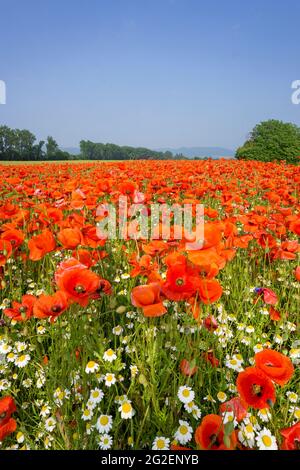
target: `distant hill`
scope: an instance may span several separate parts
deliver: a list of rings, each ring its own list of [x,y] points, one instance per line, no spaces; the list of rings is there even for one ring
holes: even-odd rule
[[[185,156],[190,158],[197,157],[210,157],[215,158],[226,157],[230,157],[234,158],[235,152],[231,149],[224,148],[220,147],[182,147],[178,148],[160,148],[155,150],[164,151],[172,151],[173,155],[177,154],[181,154]]]

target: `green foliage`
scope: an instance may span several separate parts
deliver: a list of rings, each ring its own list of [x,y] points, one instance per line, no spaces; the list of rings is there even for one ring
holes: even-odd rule
[[[173,159],[173,155],[170,151],[164,152],[156,151],[141,147],[120,146],[110,143],[105,144],[103,143],[96,143],[89,141],[82,140],[80,142],[81,158],[91,160],[123,160],[146,159]]]
[[[284,160],[288,163],[299,163],[300,151],[300,128],[291,123],[286,123],[276,120],[269,120],[256,125],[252,131],[249,138],[242,147],[238,148],[236,154],[236,159],[265,161],[263,162]]]

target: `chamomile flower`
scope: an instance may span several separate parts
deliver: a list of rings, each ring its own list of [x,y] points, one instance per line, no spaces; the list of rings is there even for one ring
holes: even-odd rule
[[[121,335],[123,331],[123,327],[119,325],[118,325],[112,329],[112,333],[117,336],[120,336]]]
[[[4,355],[9,353],[12,349],[12,347],[7,343],[0,343],[0,354],[4,354]]]
[[[37,334],[42,335],[46,332],[46,328],[43,326],[41,325],[37,327]]]
[[[239,372],[243,370],[242,363],[242,361],[239,361],[237,358],[233,357],[232,359],[228,358],[226,361],[226,366],[231,369],[237,372]]]
[[[102,390],[98,388],[96,388],[92,390],[91,389],[90,396],[89,400],[97,404],[101,402],[104,396],[104,394]]]
[[[226,393],[222,392],[224,391],[219,391],[221,392],[218,392],[217,396],[218,400],[222,403],[226,401],[227,400],[227,396]]]
[[[111,448],[113,443],[113,441],[112,437],[108,434],[104,434],[102,435],[101,435],[98,441],[99,447],[102,450],[107,450]]]
[[[174,438],[181,444],[185,444],[192,439],[192,436],[193,430],[189,423],[185,421],[181,420],[179,420],[179,426],[177,430],[174,435]]]
[[[23,443],[25,439],[25,438],[24,434],[20,431],[19,431],[16,436],[16,439],[19,444]]]
[[[162,436],[159,436],[155,438],[152,445],[152,450],[169,450],[170,444],[170,439],[166,438]]]
[[[99,364],[94,361],[89,361],[86,366],[85,371],[88,374],[96,372],[99,370]]]
[[[109,362],[113,362],[117,357],[117,356],[113,350],[111,349],[109,349],[104,352],[103,357],[104,361]]]
[[[278,448],[276,441],[276,439],[267,428],[263,428],[257,435],[255,439],[256,439],[257,445],[260,451],[261,450],[277,450]]]
[[[24,354],[16,358],[15,361],[15,365],[20,368],[22,368],[24,367],[29,363],[30,359],[30,355],[28,354]]]
[[[52,417],[50,417],[45,420],[45,428],[48,432],[52,432],[55,429],[56,425],[56,420]]]
[[[104,415],[100,415],[96,423],[96,427],[100,434],[101,433],[107,433],[111,430],[113,419],[112,421],[112,416],[102,414]]]
[[[255,431],[252,425],[250,423],[248,424],[243,424],[239,430],[238,433],[238,438],[241,443],[245,446],[252,448],[254,446],[255,442]]]
[[[48,404],[44,404],[41,409],[40,414],[41,416],[45,418],[46,417],[50,414],[50,408]]]
[[[297,403],[298,399],[298,394],[294,392],[290,391],[286,392],[286,395],[288,399],[291,403]]]
[[[116,383],[116,379],[115,374],[111,373],[108,373],[104,376],[105,384],[107,387],[112,387],[110,386]]]
[[[9,362],[13,362],[15,361],[17,357],[16,354],[12,353],[14,352],[9,352],[6,357],[6,361]]]
[[[190,402],[194,400],[195,394],[191,387],[187,386],[180,386],[178,391],[177,395],[180,401],[185,404]]]
[[[124,419],[130,419],[134,416],[135,412],[135,411],[132,406],[130,400],[126,400],[128,401],[123,402],[119,408],[118,410],[121,412],[121,417]]]
[[[85,408],[82,414],[82,416],[81,416],[84,421],[88,421],[92,419],[93,415],[93,411],[91,409],[87,408]]]
[[[263,422],[267,422],[271,420],[271,414],[269,410],[270,409],[265,408],[258,410],[258,416]]]

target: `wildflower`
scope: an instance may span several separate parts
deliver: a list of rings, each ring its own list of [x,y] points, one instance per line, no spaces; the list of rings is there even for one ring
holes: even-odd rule
[[[265,350],[255,355],[255,360],[256,366],[260,369],[272,380],[276,383],[282,386],[286,384],[290,379],[294,372],[294,368],[290,359],[282,354],[276,351],[272,350]]]
[[[101,433],[107,433],[111,430],[112,426],[112,416],[108,415],[100,415],[96,423],[96,427],[100,434]]]
[[[185,444],[192,439],[192,435],[193,431],[192,427],[190,426],[188,422],[181,420],[179,420],[179,426],[176,432],[175,433],[174,438],[181,444]]]
[[[52,417],[50,417],[45,420],[45,428],[48,432],[52,432],[55,429],[56,425],[56,420]]]
[[[108,373],[104,376],[105,384],[107,387],[112,387],[110,386],[116,383],[116,379],[115,374],[111,373]]]
[[[271,414],[267,408],[263,408],[259,410],[258,413],[259,418],[264,422],[267,422],[271,420]]]
[[[152,450],[169,450],[170,446],[170,439],[166,438],[162,436],[159,436],[155,438],[152,445]]]
[[[96,388],[92,390],[91,389],[90,396],[90,401],[91,401],[97,404],[101,402],[104,396],[103,390]]]
[[[89,361],[86,366],[85,371],[88,374],[96,372],[99,370],[99,364],[98,364],[94,361]]]
[[[275,389],[273,384],[271,380],[259,369],[255,367],[247,367],[244,371],[239,373],[237,380],[237,388],[243,401],[248,405],[259,409],[269,407],[271,403],[274,404],[276,399],[275,394]]]
[[[26,366],[30,360],[30,356],[29,354],[25,354],[20,356],[15,359],[15,365],[20,368],[22,368]]]
[[[135,411],[132,406],[130,400],[126,400],[128,401],[123,402],[119,408],[119,410],[121,413],[121,417],[124,419],[130,419],[134,416],[135,412]]]
[[[188,386],[180,386],[178,391],[177,395],[180,401],[185,404],[190,402],[194,400],[195,394],[195,392]]]
[[[261,450],[277,450],[278,448],[276,441],[276,439],[267,428],[263,428],[257,435],[255,439],[256,439],[257,445],[260,451]]]
[[[117,336],[120,336],[122,334],[123,330],[122,326],[118,325],[112,329],[112,333]]]
[[[195,432],[195,440],[198,447],[203,450],[219,450],[234,449],[236,446],[236,436],[234,430],[228,437],[228,441],[225,445],[224,440],[224,428],[222,418],[217,415],[211,414],[205,416],[200,424],[197,428]]]
[[[117,357],[117,356],[113,350],[111,349],[109,349],[104,352],[103,357],[104,361],[111,362],[113,362]]]
[[[88,421],[92,419],[93,415],[93,411],[91,409],[87,408],[85,408],[82,414],[82,416],[81,416],[84,421]]]
[[[99,439],[98,443],[101,450],[107,450],[111,448],[113,443],[113,441],[112,437],[108,434],[102,434]]]
[[[219,392],[218,392],[217,396],[218,400],[222,403],[226,401],[227,397],[226,393],[225,393],[221,391]]]

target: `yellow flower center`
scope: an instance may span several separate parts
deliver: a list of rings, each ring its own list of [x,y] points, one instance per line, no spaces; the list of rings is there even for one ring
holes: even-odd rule
[[[263,444],[267,447],[270,447],[272,445],[272,441],[270,437],[268,435],[264,435],[262,438],[262,440]]]
[[[183,396],[185,397],[189,397],[190,393],[191,392],[187,389],[184,389],[182,393]]]
[[[122,406],[122,411],[125,413],[129,413],[131,411],[132,407],[130,403],[124,403]]]
[[[109,420],[110,419],[106,416],[102,416],[100,419],[100,424],[104,426],[106,426],[108,424]]]
[[[181,427],[180,425],[179,432],[184,435],[188,433],[188,429],[185,425],[182,425]]]
[[[158,449],[163,449],[165,447],[165,443],[163,439],[158,439],[156,445]]]

